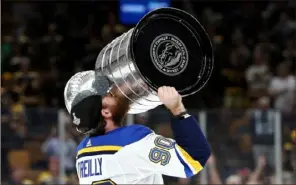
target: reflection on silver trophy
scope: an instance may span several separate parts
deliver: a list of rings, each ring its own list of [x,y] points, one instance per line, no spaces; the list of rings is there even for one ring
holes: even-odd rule
[[[161,104],[157,96],[157,88],[164,85],[174,86],[183,97],[193,94],[200,90],[207,82],[211,75],[213,67],[213,53],[211,43],[205,31],[199,22],[192,16],[184,11],[173,8],[162,8],[153,11],[144,16],[136,26],[115,39],[105,47],[98,55],[95,66],[96,75],[104,75],[113,83],[112,88],[119,92],[129,100],[131,105],[130,114],[145,112],[156,107]]]

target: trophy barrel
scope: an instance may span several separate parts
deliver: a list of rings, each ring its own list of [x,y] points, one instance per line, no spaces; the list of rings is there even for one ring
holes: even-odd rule
[[[212,45],[206,32],[200,23],[191,15],[184,11],[173,8],[160,8],[145,15],[134,29],[135,29],[131,39],[131,45],[132,58],[142,78],[149,86],[151,88],[156,91],[158,87],[165,85],[175,87],[180,94],[184,97],[195,93],[204,87],[211,75],[213,68],[214,62]]]
[[[130,46],[130,42],[134,29],[132,29],[118,37],[102,49],[100,53],[97,58],[95,67],[96,75],[100,75],[102,74],[108,78],[113,84],[111,88],[115,91],[118,91],[129,100],[130,104],[130,109],[129,114],[135,114],[145,112],[156,107],[161,104],[156,94],[141,78],[131,58]]]
[[[130,109],[129,113],[133,114],[145,112],[156,107],[161,104],[157,95],[157,88],[164,85],[175,87],[180,94],[184,97],[195,93],[201,89],[207,82],[212,72],[213,66],[213,53],[211,43],[205,31],[198,21],[192,16],[184,11],[173,8],[162,8],[153,11],[144,16],[136,26],[120,36],[104,47],[98,56],[95,67],[96,73],[105,75],[113,84],[112,88],[119,91],[125,97],[130,100]]]

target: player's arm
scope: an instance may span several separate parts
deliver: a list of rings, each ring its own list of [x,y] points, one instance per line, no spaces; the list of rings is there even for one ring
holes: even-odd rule
[[[165,105],[167,109],[169,109],[174,116],[174,118],[172,121],[172,129],[175,137],[176,143],[186,151],[194,160],[199,162],[203,167],[210,156],[210,148],[208,142],[194,117],[193,117],[187,113],[183,103],[182,98],[175,88],[165,86],[158,89],[158,95],[161,102]]]
[[[191,177],[201,171],[207,160],[210,156],[210,147],[195,118],[186,114],[183,117],[179,115],[185,112],[185,109],[181,97],[175,89],[170,87],[163,87],[158,90],[159,97],[165,106],[172,112],[175,117],[172,122],[172,129],[175,136],[175,140],[169,139],[153,133],[144,138],[139,144],[139,153],[142,163],[140,167],[142,170],[151,171],[155,173],[160,173],[166,175],[185,178]]]

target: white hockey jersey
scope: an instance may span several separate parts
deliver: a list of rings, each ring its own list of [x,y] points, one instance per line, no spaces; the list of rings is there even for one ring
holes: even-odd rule
[[[76,166],[80,184],[91,184],[95,185],[102,184],[163,184],[162,174],[165,175],[184,178],[190,177],[199,172],[203,168],[199,161],[195,160],[182,148],[172,139],[166,138],[156,134],[150,129],[141,125],[132,125],[116,129],[101,136],[87,137],[81,142],[77,148],[77,157]],[[188,117],[187,121],[194,118]]]

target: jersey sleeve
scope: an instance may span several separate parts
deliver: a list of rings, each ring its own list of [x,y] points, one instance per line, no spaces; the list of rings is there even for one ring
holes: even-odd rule
[[[135,162],[137,164],[137,168],[145,173],[148,171],[155,173],[160,174],[177,177],[186,178],[190,177],[196,174],[204,168],[198,161],[193,159],[189,154],[172,139],[163,137],[163,136],[155,134],[156,133],[151,133],[140,141],[136,143],[134,147],[137,148],[137,151],[133,153],[136,155]]]
[[[133,151],[135,157],[137,168],[144,173],[150,172],[151,173],[156,173],[171,176],[184,178],[188,178],[196,174],[203,169],[203,167],[211,154],[210,147],[203,133],[194,117],[187,114],[185,119],[179,119],[173,118],[171,123],[173,132],[175,137],[175,140],[158,135],[153,132],[134,144]]]

